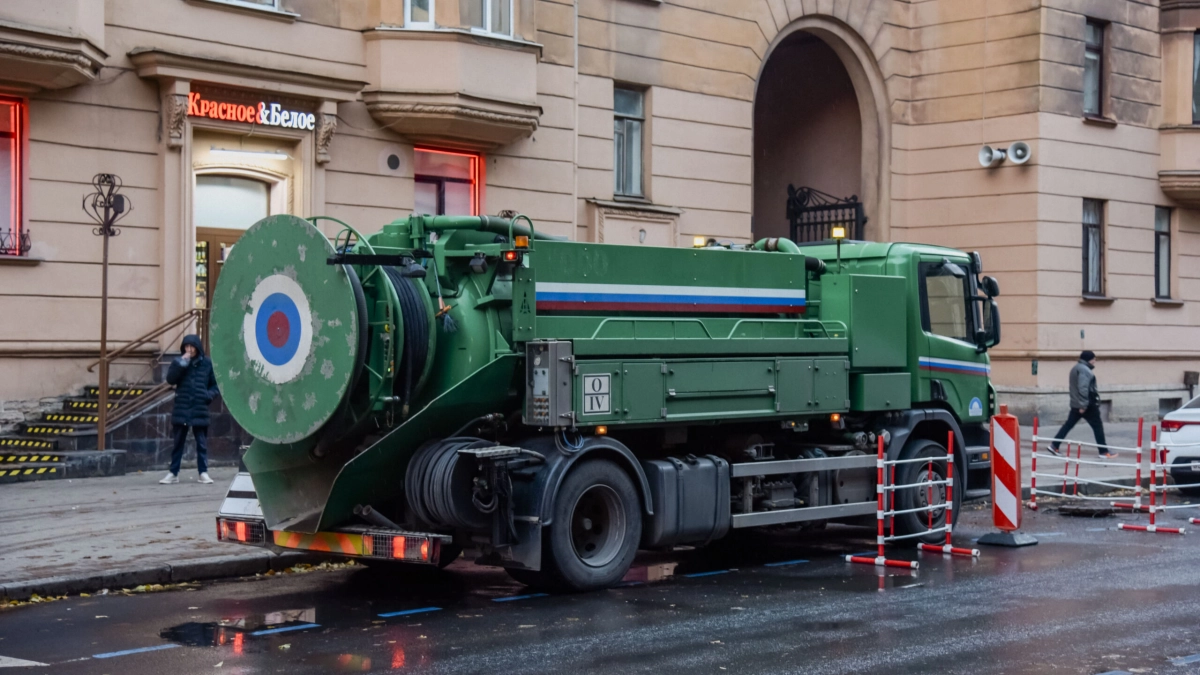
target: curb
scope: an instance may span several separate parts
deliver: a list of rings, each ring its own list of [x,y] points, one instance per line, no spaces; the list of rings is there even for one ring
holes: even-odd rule
[[[317,563],[330,559],[327,555],[297,552],[275,553],[266,549],[253,552],[177,561],[135,568],[127,568],[74,576],[62,576],[0,584],[0,600],[26,600],[35,594],[42,596],[64,595],[153,584],[167,584],[235,577],[251,576],[272,570],[280,571],[301,563]]]

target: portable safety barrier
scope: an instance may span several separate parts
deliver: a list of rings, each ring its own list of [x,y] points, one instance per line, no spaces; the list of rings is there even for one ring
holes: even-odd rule
[[[1157,514],[1170,510],[1199,508],[1200,504],[1167,504],[1168,448],[1159,442],[1157,436],[1157,424],[1150,427],[1148,504],[1143,503],[1143,418],[1138,420],[1137,447],[1131,448],[1066,440],[1061,447],[1065,449],[1063,456],[1039,453],[1037,447],[1038,441],[1053,441],[1054,439],[1037,436],[1038,421],[1035,417],[1034,424],[1030,509],[1037,510],[1037,495],[1091,501],[1104,501],[1114,508],[1149,513],[1149,523],[1120,523],[1117,527],[1122,530],[1185,535],[1185,528],[1157,525]],[[1132,468],[1134,486],[1116,484],[1106,480],[1079,478],[1079,465]],[[1135,462],[1085,460],[1081,458],[1083,446],[1096,449],[1117,450],[1135,453]],[[1105,496],[1093,496],[1077,494],[1080,484],[1135,491],[1132,501]],[[1063,462],[1063,471],[1061,475],[1037,471],[1038,459]],[[1061,493],[1037,488],[1038,477],[1055,482],[1062,481]],[[1199,518],[1190,518],[1189,523],[1200,523]],[[1075,469],[1074,476],[1069,473],[1073,464]],[[1077,455],[1071,458],[1072,447]]]
[[[887,543],[921,537],[930,534],[945,533],[945,545],[920,543],[918,550],[937,552],[949,555],[978,556],[979,550],[954,547],[951,540],[953,523],[953,433],[949,433],[946,459],[947,464],[946,479],[935,479],[933,472],[933,458],[926,457],[890,460],[885,459],[883,438],[878,439],[877,454],[877,553],[876,557],[847,555],[847,562],[908,569],[918,569],[919,562],[886,558],[885,547]],[[895,532],[895,516],[912,513],[928,513],[927,530],[898,536]],[[921,463],[929,464],[925,480],[906,484],[895,485],[895,467],[899,465]],[[895,509],[895,495],[897,490],[926,488],[927,498],[925,506],[899,510]],[[945,504],[933,504],[932,493],[937,486],[946,486]],[[933,514],[939,510],[945,510],[944,524],[940,527],[933,527]],[[891,519],[890,533],[886,534],[885,523]]]
[[[1142,422],[1139,418],[1137,447],[1128,447],[1096,444],[1079,441],[1062,441],[1063,455],[1038,452],[1038,441],[1053,442],[1056,438],[1038,436],[1039,420],[1035,417],[1033,423],[1030,493],[1029,507],[1033,510],[1038,510],[1037,499],[1039,495],[1085,501],[1114,502],[1112,496],[1093,496],[1079,493],[1079,485],[1094,485],[1119,490],[1135,489],[1135,500],[1126,508],[1141,509]],[[1136,476],[1135,487],[1113,483],[1108,480],[1079,477],[1080,465],[1109,467],[1127,469]],[[1108,460],[1086,460],[1082,458],[1083,447],[1136,453],[1136,462],[1127,462]],[[1038,472],[1038,460],[1064,463],[1061,475],[1056,473]],[[1060,493],[1038,488],[1038,479],[1054,483],[1061,481]],[[1071,457],[1073,449],[1076,457]]]

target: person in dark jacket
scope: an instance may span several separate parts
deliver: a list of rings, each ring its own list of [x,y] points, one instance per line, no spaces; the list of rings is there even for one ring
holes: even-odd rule
[[[1112,458],[1118,455],[1108,450],[1100,412],[1100,402],[1096,378],[1093,372],[1096,356],[1091,350],[1086,350],[1081,353],[1078,363],[1071,370],[1069,380],[1070,411],[1067,420],[1057,434],[1055,440],[1050,447],[1052,453],[1057,454],[1061,442],[1080,419],[1086,420],[1093,430],[1101,458]]]
[[[199,476],[199,482],[207,484],[213,483],[207,472],[207,433],[210,420],[209,405],[219,394],[211,361],[205,356],[199,335],[187,335],[182,340],[181,355],[172,362],[166,376],[167,382],[176,386],[172,418],[174,447],[169,473],[158,482],[165,484],[177,483],[189,427],[196,441]]]

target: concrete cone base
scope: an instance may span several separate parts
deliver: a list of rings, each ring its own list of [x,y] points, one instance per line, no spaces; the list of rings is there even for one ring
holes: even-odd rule
[[[983,545],[988,545],[1014,547],[1018,547],[1032,545],[1036,545],[1039,541],[1034,537],[1027,534],[1016,532],[994,532],[984,535],[979,538],[977,543]]]

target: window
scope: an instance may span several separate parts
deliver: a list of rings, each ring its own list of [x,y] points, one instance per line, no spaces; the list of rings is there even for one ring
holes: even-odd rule
[[[1200,31],[1194,35],[1193,87],[1193,123],[1200,124]]]
[[[460,8],[463,24],[474,29],[490,33],[508,36],[512,35],[512,22],[513,0],[460,0]]]
[[[22,134],[24,106],[21,101],[0,97],[0,255],[22,255],[28,253],[28,235],[22,232]]]
[[[952,272],[953,266],[937,263],[924,263],[923,267],[924,277],[922,292],[923,298],[923,329],[930,333],[968,342],[967,283],[967,276],[955,276]]]
[[[476,215],[480,214],[479,193],[479,159],[478,155],[420,149],[415,149],[415,188],[414,213],[430,215]]]
[[[1164,207],[1155,207],[1155,220],[1154,224],[1155,234],[1155,298],[1169,299],[1171,295],[1171,223],[1172,209]]]
[[[1083,199],[1082,236],[1083,288],[1083,295],[1104,296],[1103,277],[1104,272],[1103,201],[1094,199]]]
[[[642,130],[644,122],[644,93],[637,90],[614,88],[614,163],[615,195],[639,197],[643,196],[642,173]]]
[[[1085,25],[1085,43],[1083,109],[1084,115],[1103,116],[1103,78],[1104,24],[1088,19]]]
[[[434,0],[405,0],[405,27],[412,28],[430,28],[434,26]]]

